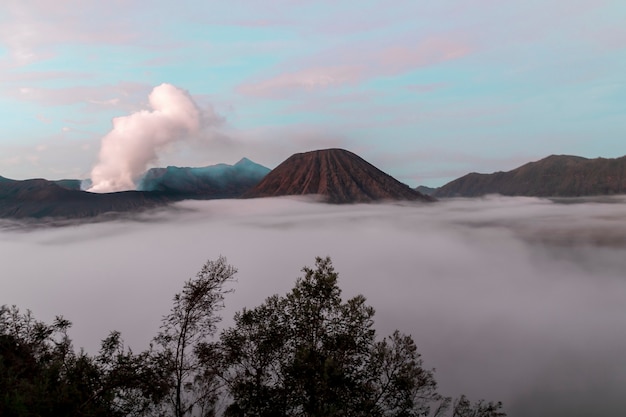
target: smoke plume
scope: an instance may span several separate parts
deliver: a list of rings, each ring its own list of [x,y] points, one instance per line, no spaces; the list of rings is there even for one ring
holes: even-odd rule
[[[188,93],[170,84],[164,83],[154,88],[149,97],[149,103],[152,110],[143,110],[127,116],[113,118],[113,128],[102,140],[98,163],[94,167],[91,173],[92,186],[88,191],[97,192],[111,192],[135,189],[135,181],[147,168],[148,164],[157,160],[159,150],[174,142],[181,140],[200,130],[201,112]]]

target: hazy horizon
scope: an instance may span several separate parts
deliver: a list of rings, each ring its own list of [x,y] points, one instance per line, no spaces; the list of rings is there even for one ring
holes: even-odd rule
[[[169,311],[172,297],[206,260],[223,255],[239,270],[234,294],[227,296],[223,325],[230,325],[233,312],[260,304],[268,296],[290,290],[304,265],[313,265],[315,256],[332,256],[344,297],[363,294],[377,311],[375,321],[381,337],[397,329],[413,335],[427,368],[434,368],[444,395],[468,394],[472,399],[502,400],[510,417],[612,415],[623,409],[621,395],[626,382],[626,367],[620,357],[626,346],[626,256],[626,197],[568,200],[568,205],[536,198],[490,196],[478,199],[452,199],[433,204],[395,203],[338,206],[315,203],[305,197],[243,200],[186,201],[168,208],[101,223],[67,223],[63,226],[14,229],[8,221],[0,231],[0,249],[4,255],[2,304],[15,304],[22,309],[31,308],[38,319],[48,321],[60,314],[75,323],[70,333],[76,345],[93,353],[110,330],[119,330],[132,349],[142,350],[157,332],[161,316]]]
[[[244,155],[231,162],[219,162],[212,164],[201,166],[176,166],[180,168],[202,168],[219,165],[228,165],[233,166],[243,159],[247,159],[254,163],[271,170],[284,161],[280,161],[276,166],[266,166]],[[490,174],[496,173],[496,171],[483,171],[478,168],[478,171],[466,172],[462,173],[459,177],[450,179],[450,181],[442,183],[427,185],[420,183],[405,184],[413,188],[424,187],[434,189],[442,187],[448,183],[471,173]],[[150,169],[159,168],[165,168],[173,165],[147,164],[144,171],[140,171],[140,175],[136,176],[129,190],[139,190],[141,179]],[[95,192],[92,189],[92,181],[90,177],[76,178],[58,178],[43,178],[50,181],[77,180],[82,181],[81,188],[82,191]],[[511,166],[503,166],[501,172],[506,172],[514,170],[528,163],[535,162],[553,155],[560,155],[558,154],[545,155],[537,159],[521,161],[517,165]],[[587,159],[617,159],[622,157],[626,157],[626,154],[612,158],[604,158],[602,155],[595,158],[584,158]],[[387,174],[388,172],[387,167],[376,167]],[[302,153],[308,151],[296,151],[295,154]],[[105,192],[117,192],[114,189]],[[581,157],[578,155],[566,155],[568,156]],[[322,150],[320,149],[315,149],[311,151]],[[34,177],[29,179],[34,179],[39,177]],[[327,150],[332,148],[323,148]],[[592,198],[595,196],[588,196]]]
[[[366,0],[358,5],[348,0],[291,2],[283,0],[217,2],[200,0],[181,0],[176,3],[133,0],[112,3],[93,0],[4,0],[0,5],[0,108],[4,116],[0,137],[0,175],[12,178],[83,178],[92,173],[99,178],[97,189],[128,187],[128,176],[147,162],[159,165],[200,166],[232,161],[245,156],[271,168],[295,152],[334,147],[348,148],[404,183],[434,186],[479,169],[492,173],[555,153],[608,158],[623,155],[625,92],[626,3],[615,1],[577,0],[515,1],[440,0],[436,2]]]

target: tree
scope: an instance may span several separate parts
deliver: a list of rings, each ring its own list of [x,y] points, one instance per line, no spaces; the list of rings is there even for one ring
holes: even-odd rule
[[[209,348],[208,339],[216,333],[216,325],[221,318],[216,314],[223,306],[224,295],[233,290],[224,289],[224,284],[233,280],[237,270],[228,264],[226,258],[221,256],[215,261],[208,260],[195,277],[185,282],[182,292],[175,295],[170,313],[163,318],[160,332],[154,342],[161,348],[161,361],[169,371],[171,376],[169,402],[173,414],[177,417],[194,414],[209,415],[213,413],[213,406],[217,399],[218,381],[210,372],[204,372],[198,357],[202,351],[207,358]]]
[[[26,415],[31,412],[40,412],[46,410],[54,410],[58,412],[71,408],[76,408],[78,404],[68,404],[64,395],[69,387],[62,378],[66,363],[70,363],[71,343],[66,333],[71,324],[61,317],[57,317],[53,325],[48,325],[35,319],[30,311],[23,313],[15,306],[0,306],[0,415]],[[60,383],[54,384],[57,379]]]
[[[501,411],[502,406],[502,402],[485,402],[484,400],[480,400],[473,405],[468,398],[463,394],[460,398],[455,401],[452,417],[506,417],[505,413]]]
[[[369,382],[374,386],[375,397],[369,408],[369,414],[379,416],[424,416],[428,415],[439,416],[448,409],[450,399],[443,397],[437,393],[437,384],[434,378],[433,371],[424,369],[422,360],[414,341],[411,336],[402,334],[397,329],[392,335],[374,344],[371,354],[369,375],[374,378]]]
[[[0,311],[0,416],[74,416],[79,415],[117,417],[143,414],[151,405],[160,401],[164,394],[164,379],[159,368],[150,359],[150,351],[137,355],[125,348],[118,332],[113,332],[103,342],[99,355],[92,357],[83,352],[75,352],[67,332],[72,324],[59,315],[50,326],[35,319],[30,311],[22,314],[17,307],[1,306]]]
[[[317,258],[315,269],[303,267],[304,275],[285,296],[271,295],[261,306],[236,313],[234,326],[223,331],[218,341],[213,339],[225,295],[230,291],[224,285],[233,280],[236,270],[222,256],[216,261],[207,261],[196,277],[185,282],[182,292],[175,295],[172,310],[163,318],[161,330],[148,350],[137,354],[125,346],[119,332],[112,332],[102,341],[99,353],[94,356],[74,351],[68,332],[71,322],[58,316],[51,325],[35,320],[30,312],[22,313],[15,307],[0,306],[0,416],[178,416],[216,416],[218,401],[230,402],[224,416],[296,416],[415,417],[419,416],[480,417],[503,417],[502,404],[482,401],[471,403],[464,395],[454,401],[439,394],[433,371],[425,368],[412,337],[398,331],[378,341],[373,325],[374,310],[361,294],[343,302],[337,276],[329,258]]]
[[[221,345],[225,379],[233,400],[226,414],[245,416],[414,416],[441,415],[448,407],[450,401],[437,393],[437,385],[432,371],[423,368],[421,358],[411,337],[397,332],[382,341],[377,341],[373,323],[374,309],[366,305],[364,297],[360,295],[343,302],[337,282],[338,277],[329,258],[316,258],[316,269],[303,268],[304,277],[298,279],[294,288],[285,297],[271,296],[261,306],[236,313],[234,326],[221,334]]]
[[[114,411],[121,416],[131,416],[150,415],[158,404],[165,398],[169,391],[169,375],[166,367],[162,367],[162,356],[151,348],[136,355],[130,348],[125,347],[119,331],[112,331],[101,343],[99,354],[90,359],[96,370],[98,384],[94,386],[94,394],[90,400],[105,393],[109,397]]]

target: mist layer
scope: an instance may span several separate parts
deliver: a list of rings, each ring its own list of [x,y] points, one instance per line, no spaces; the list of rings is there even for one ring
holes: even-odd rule
[[[510,416],[556,416],[621,415],[626,374],[623,353],[626,349],[626,202],[622,197],[592,201],[568,200],[560,202],[531,198],[495,198],[454,200],[428,205],[407,203],[334,206],[290,199],[229,200],[185,202],[129,220],[30,231],[0,230],[0,250],[3,255],[0,302],[32,309],[37,317],[48,321],[60,313],[74,322],[71,334],[76,344],[94,352],[109,330],[118,329],[134,349],[145,348],[171,305],[171,298],[205,261],[224,254],[239,271],[236,292],[226,299],[223,325],[228,325],[234,312],[260,303],[268,296],[290,290],[304,265],[312,265],[316,255],[332,257],[345,298],[362,293],[376,310],[376,326],[383,335],[397,329],[413,335],[428,367],[433,367],[444,394],[503,401]]]

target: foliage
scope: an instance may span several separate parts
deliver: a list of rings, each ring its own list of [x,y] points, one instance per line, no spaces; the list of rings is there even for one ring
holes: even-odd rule
[[[215,334],[216,326],[220,319],[216,312],[223,308],[224,295],[232,290],[224,290],[224,284],[233,280],[237,270],[228,264],[226,258],[221,256],[215,261],[208,260],[194,278],[185,282],[182,292],[175,295],[170,313],[163,318],[160,332],[154,341],[160,349],[162,366],[169,371],[171,376],[169,398],[169,405],[174,416],[179,417],[186,415],[211,415],[217,399],[218,381],[208,370],[202,370],[198,359],[200,350],[207,354],[206,344],[209,338]]]
[[[463,394],[460,398],[455,401],[453,412],[453,417],[506,417],[505,413],[501,411],[502,406],[501,402],[493,403],[495,402],[485,402],[484,400],[480,400],[474,404],[471,404],[470,400]]]
[[[73,349],[68,333],[72,323],[60,316],[49,325],[34,319],[30,311],[22,313],[15,307],[0,306],[0,416],[113,416],[216,416],[330,416],[415,417],[419,416],[478,417],[503,417],[502,404],[482,401],[471,403],[464,395],[454,401],[439,394],[433,371],[425,368],[412,336],[397,331],[379,340],[374,329],[374,310],[361,295],[342,301],[337,275],[329,258],[317,258],[315,268],[303,268],[304,275],[285,296],[272,295],[259,306],[236,313],[233,327],[224,330],[218,339],[214,338],[225,295],[231,291],[224,286],[235,278],[236,270],[221,256],[215,261],[207,261],[194,279],[186,281],[181,292],[175,295],[170,313],[163,317],[161,329],[148,350],[136,354],[125,346],[119,332],[113,331],[102,341],[100,350],[94,357]],[[222,414],[218,408],[220,401],[229,404]]]
[[[373,325],[374,308],[366,305],[364,297],[360,295],[343,302],[336,274],[329,258],[316,258],[316,269],[303,268],[304,277],[299,279],[292,291],[283,297],[274,296],[269,298],[259,307],[243,311],[235,316],[235,326],[223,332],[221,339],[226,380],[234,401],[228,410],[232,415],[285,416],[424,416],[445,411],[449,400],[438,394],[433,372],[423,368],[421,358],[411,337],[398,332],[378,342]]]
[[[149,359],[149,351],[136,355],[124,347],[119,334],[114,332],[102,342],[102,348],[99,355],[91,357],[83,352],[75,352],[67,333],[72,323],[58,316],[50,326],[34,319],[31,312],[21,313],[17,307],[1,306],[0,311],[0,416],[117,416],[140,415],[164,395],[158,370]]]

